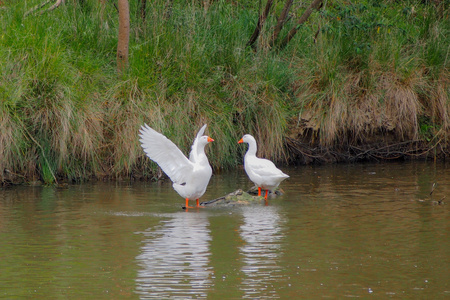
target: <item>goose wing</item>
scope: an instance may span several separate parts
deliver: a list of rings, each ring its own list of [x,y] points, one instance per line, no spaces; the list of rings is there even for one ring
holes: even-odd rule
[[[203,135],[207,126],[207,124],[204,124],[198,132],[194,141],[192,145],[191,150],[189,157],[189,160],[194,163],[198,161],[198,142],[199,140]]]
[[[273,162],[267,159],[259,158],[255,157],[251,157],[248,161],[248,164],[252,171],[262,177],[289,177],[288,175],[284,174],[281,170],[277,168]]]
[[[149,158],[156,162],[172,181],[179,184],[185,183],[187,179],[191,176],[193,169],[193,165],[173,142],[163,135],[150,127],[146,124],[140,128],[140,141],[145,153],[146,153]]]

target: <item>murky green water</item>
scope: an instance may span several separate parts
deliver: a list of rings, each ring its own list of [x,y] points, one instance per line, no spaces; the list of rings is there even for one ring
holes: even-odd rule
[[[350,298],[450,299],[450,169],[443,163],[382,164],[342,165],[283,169],[292,177],[282,184],[285,195],[269,201],[268,207],[261,204],[248,206],[181,210],[184,201],[173,191],[169,182],[73,185],[63,189],[47,187],[23,187],[0,190],[0,298],[17,299],[282,299]],[[213,199],[240,188],[252,187],[243,170],[215,175],[203,200]],[[439,183],[433,194],[429,195],[433,182]],[[444,197],[443,204],[437,204]]]

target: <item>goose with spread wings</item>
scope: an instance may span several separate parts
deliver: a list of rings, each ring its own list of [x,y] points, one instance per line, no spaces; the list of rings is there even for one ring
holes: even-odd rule
[[[205,124],[199,131],[192,145],[190,154],[188,159],[174,143],[162,134],[156,131],[145,123],[140,130],[140,141],[144,151],[150,159],[157,163],[163,171],[173,182],[173,187],[178,194],[186,200],[186,208],[193,208],[188,206],[189,200],[196,200],[196,206],[199,207],[199,199],[205,192],[212,174],[212,170],[204,150],[206,145],[214,141],[211,137],[203,135],[207,125]]]

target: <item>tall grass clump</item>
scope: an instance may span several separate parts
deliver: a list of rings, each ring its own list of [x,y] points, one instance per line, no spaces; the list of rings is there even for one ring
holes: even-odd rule
[[[138,38],[147,40],[138,46],[133,53],[133,62],[140,64],[131,67],[132,76],[136,76],[138,86],[151,86],[142,111],[150,111],[149,116],[144,118],[169,135],[169,138],[179,142],[187,152],[196,131],[204,122],[209,124],[209,131],[218,142],[208,150],[212,160],[217,166],[226,167],[234,165],[240,152],[235,144],[239,136],[248,132],[256,135],[259,131],[264,134],[258,138],[266,141],[267,148],[261,147],[261,153],[274,158],[282,158],[283,142],[280,133],[284,131],[286,123],[284,113],[286,109],[277,100],[281,94],[274,87],[274,81],[287,81],[276,79],[275,70],[267,71],[277,68],[276,64],[253,53],[245,47],[245,42],[253,28],[247,22],[249,17],[225,2],[220,2],[207,8],[191,3],[174,2],[169,15],[166,9],[158,10],[161,6],[156,5],[150,18],[152,22]],[[176,130],[168,129],[165,122],[177,118]],[[188,139],[184,134],[181,138],[176,136],[179,131],[189,132]],[[156,107],[160,120],[151,117]],[[271,126],[266,126],[267,122],[272,122]],[[244,109],[246,118],[242,119]],[[278,73],[286,73],[287,69]]]
[[[11,25],[4,31],[1,43],[1,75],[2,118],[10,130],[2,131],[2,139],[8,142],[2,143],[6,166],[19,171],[29,177],[34,177],[49,183],[57,181],[59,177],[75,180],[85,179],[101,171],[100,152],[103,136],[101,102],[95,90],[102,86],[91,79],[97,74],[83,72],[72,63],[76,58],[64,42],[61,34],[64,30],[64,25],[70,26],[68,20],[63,18],[67,11],[55,11],[56,20],[51,18],[43,18],[38,22],[31,18],[23,18],[24,8],[17,4],[9,8],[5,21]],[[56,21],[62,26],[54,26]],[[13,166],[23,166],[18,168]]]
[[[374,136],[379,140],[393,141],[418,140],[437,133],[428,131],[448,126],[448,64],[443,54],[448,52],[449,43],[444,37],[448,32],[448,20],[439,19],[431,5],[425,5],[418,1],[402,1],[395,3],[384,1],[362,1],[350,5],[343,2],[330,3],[320,14],[317,21],[321,29],[316,44],[309,43],[310,49],[299,45],[297,52],[307,52],[297,62],[301,74],[307,74],[297,81],[298,90],[297,105],[300,112],[297,123],[300,135],[326,147],[349,144],[362,144],[375,141]],[[428,126],[424,133],[424,122],[433,119],[434,128]]]

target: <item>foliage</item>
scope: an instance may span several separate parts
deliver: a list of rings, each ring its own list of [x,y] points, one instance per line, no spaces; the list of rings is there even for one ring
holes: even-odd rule
[[[314,12],[287,47],[279,52],[271,51],[267,45],[282,3],[277,3],[274,14],[267,21],[256,52],[245,47],[257,21],[258,4],[251,1],[148,1],[146,20],[140,19],[138,1],[130,1],[131,25],[129,71],[119,77],[115,72],[118,18],[116,9],[110,0],[104,8],[99,1],[68,2],[52,12],[23,15],[41,1],[4,1],[5,8],[0,12],[0,169],[49,182],[61,179],[80,181],[92,177],[153,176],[155,166],[146,159],[138,143],[137,131],[144,122],[164,133],[187,153],[196,131],[203,123],[209,123],[208,132],[216,141],[208,153],[215,168],[229,167],[242,162],[242,148],[235,144],[245,132],[255,135],[260,145],[260,155],[280,161],[288,158],[282,138],[288,134],[304,137],[325,146],[354,141],[363,142],[369,134],[391,133],[402,139],[423,138],[431,141],[433,135],[447,136],[449,131],[449,30],[448,1],[441,1],[438,6],[422,1],[327,1],[319,12]],[[284,28],[291,28],[305,7],[294,5],[291,17]]]

